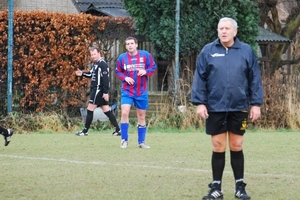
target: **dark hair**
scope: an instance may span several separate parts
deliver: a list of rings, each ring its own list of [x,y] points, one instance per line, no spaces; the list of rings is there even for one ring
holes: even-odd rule
[[[98,53],[99,51],[100,53],[100,48],[98,44],[94,42],[94,44],[93,42],[91,46],[89,46],[89,51],[92,51],[96,49]]]
[[[135,43],[138,44],[138,40],[134,37],[130,36],[126,38],[125,41],[126,42],[128,40],[134,40]]]

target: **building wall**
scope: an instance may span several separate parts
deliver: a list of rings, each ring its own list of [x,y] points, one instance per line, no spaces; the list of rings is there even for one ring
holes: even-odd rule
[[[78,13],[78,11],[72,1],[73,0],[14,0],[14,9],[22,10],[24,11],[41,10],[53,12],[61,12],[69,14],[74,14]],[[0,11],[8,9],[8,1],[10,0],[0,0]]]

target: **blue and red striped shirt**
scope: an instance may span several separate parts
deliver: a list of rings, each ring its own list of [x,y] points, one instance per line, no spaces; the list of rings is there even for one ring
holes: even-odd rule
[[[142,50],[138,50],[137,54],[134,56],[131,55],[127,52],[120,55],[117,60],[116,67],[116,75],[122,82],[121,90],[122,94],[124,92],[133,97],[138,96],[148,95],[148,91],[147,87],[148,83],[148,77],[153,75],[157,67],[155,62],[152,56],[149,52]],[[132,85],[129,85],[125,80],[126,76],[131,78],[136,82]],[[139,71],[140,70],[142,69],[146,70],[146,75],[142,76],[137,75]]]

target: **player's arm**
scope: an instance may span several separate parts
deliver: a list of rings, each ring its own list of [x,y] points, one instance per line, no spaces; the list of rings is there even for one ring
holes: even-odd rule
[[[121,67],[125,64],[122,62],[122,55],[117,59],[115,73],[118,78],[122,81],[125,81],[125,79],[127,76],[126,70]]]
[[[152,76],[154,73],[157,67],[157,66],[151,54],[150,53],[147,55],[146,70],[145,68],[146,72],[147,77],[148,76]]]
[[[83,71],[79,69],[78,68],[75,72],[76,75],[78,76],[82,76],[90,78],[91,76],[91,72],[90,71],[86,72]]]

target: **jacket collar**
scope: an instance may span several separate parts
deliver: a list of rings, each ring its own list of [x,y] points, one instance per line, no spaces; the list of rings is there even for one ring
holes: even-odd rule
[[[228,48],[241,48],[241,44],[240,40],[236,37],[234,39],[234,44],[230,47]],[[214,41],[214,45],[218,46],[222,46],[223,48],[223,45],[221,43],[219,38]]]

